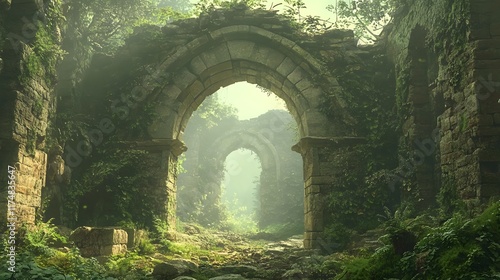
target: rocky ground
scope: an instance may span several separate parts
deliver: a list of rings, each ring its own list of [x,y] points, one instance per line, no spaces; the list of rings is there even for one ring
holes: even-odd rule
[[[312,279],[316,280],[325,279],[331,279],[341,271],[341,259],[347,256],[339,253],[327,256],[321,255],[319,250],[307,250],[303,248],[301,235],[294,236],[282,241],[271,241],[272,237],[262,234],[244,236],[228,232],[219,232],[199,228],[193,225],[187,225],[185,232],[169,237],[175,241],[161,242],[148,249],[146,253],[127,269],[135,273],[127,273],[123,279],[137,279],[138,274],[148,275],[145,279],[206,280],[219,280],[268,279],[277,280],[282,279],[301,280]],[[114,261],[119,263],[119,259]]]

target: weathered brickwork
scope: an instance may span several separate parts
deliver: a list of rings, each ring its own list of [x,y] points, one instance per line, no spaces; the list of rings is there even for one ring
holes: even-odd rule
[[[472,117],[472,137],[479,147],[470,155],[466,156],[465,161],[476,162],[476,171],[480,171],[477,180],[475,197],[479,198],[480,202],[486,202],[492,198],[500,196],[500,19],[498,15],[500,5],[498,1],[492,0],[488,1],[471,1],[471,28],[470,39],[474,60],[471,71],[473,81],[469,87],[477,97],[475,101],[469,100],[468,105],[474,109],[476,113]]]
[[[125,230],[116,228],[102,228],[80,227],[71,233],[70,240],[79,248],[80,252],[83,257],[90,257],[109,256],[123,254],[127,253],[127,245],[129,241],[128,233]]]
[[[497,1],[440,1],[431,5],[418,0],[409,10],[407,14],[395,22],[394,29],[390,35],[389,41],[396,67],[399,89],[396,93],[401,99],[399,106],[403,116],[403,134],[400,148],[407,157],[415,156],[412,175],[408,180],[417,185],[417,192],[406,196],[418,196],[423,208],[434,204],[436,195],[440,190],[446,197],[455,194],[464,201],[470,210],[479,209],[481,204],[500,194],[498,172],[499,156],[498,152],[500,131],[495,120],[495,114],[500,109],[498,75],[498,35],[495,29],[498,20],[495,16],[499,8]],[[446,22],[442,15],[449,12],[452,6],[457,17],[467,18],[470,24],[457,20],[456,27]],[[451,44],[443,44],[443,40],[448,40]]]
[[[53,113],[54,97],[47,78],[39,73],[33,73],[29,61],[35,54],[31,44],[35,38],[36,30],[33,24],[34,20],[40,16],[42,11],[35,1],[22,1],[13,4],[7,14],[8,24],[6,24],[7,36],[3,51],[3,67],[0,73],[0,138],[1,170],[0,177],[2,186],[0,188],[0,220],[3,226],[6,218],[7,178],[7,165],[15,166],[17,170],[16,191],[16,214],[19,221],[34,224],[41,204],[41,192],[45,182],[47,162],[47,155],[44,150],[46,134],[49,120],[49,114]]]

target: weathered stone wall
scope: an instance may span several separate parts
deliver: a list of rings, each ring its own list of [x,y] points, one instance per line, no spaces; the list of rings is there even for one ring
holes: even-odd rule
[[[403,129],[400,143],[401,165],[405,169],[405,184],[407,189],[413,189],[404,196],[416,200],[420,206],[424,208],[435,204],[436,195],[440,192],[441,201],[455,198],[465,202],[469,210],[473,210],[492,197],[500,194],[498,186],[498,165],[499,161],[497,149],[500,132],[494,116],[500,108],[498,101],[497,71],[499,66],[497,62],[498,35],[495,27],[498,23],[493,11],[498,11],[498,1],[452,1],[442,0],[431,4],[424,1],[418,1],[407,7],[403,17],[397,18],[390,36],[390,51],[396,66],[398,106]]]
[[[19,222],[34,223],[41,205],[41,190],[45,184],[47,157],[45,146],[49,116],[53,111],[55,102],[51,87],[52,78],[44,71],[34,47],[38,30],[37,25],[46,15],[46,7],[40,5],[39,1],[16,1],[7,10],[4,28],[7,37],[3,43],[2,57],[4,62],[0,74],[0,148],[2,172],[0,174],[1,184],[0,193],[0,220],[3,226],[6,220],[7,208],[7,166],[14,166],[16,170],[16,182],[15,213]]]
[[[479,170],[479,177],[476,182],[475,197],[483,204],[491,199],[498,199],[500,195],[500,19],[498,15],[500,1],[488,0],[490,1],[471,1],[471,10],[470,21],[471,31],[469,38],[474,60],[470,70],[473,82],[468,86],[476,97],[476,102],[469,100],[469,105],[475,108],[475,113],[471,114],[472,140],[476,142],[479,148],[465,158],[477,162],[476,166]]]

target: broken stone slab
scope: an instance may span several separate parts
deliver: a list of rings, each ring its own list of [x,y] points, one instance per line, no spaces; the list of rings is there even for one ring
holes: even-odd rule
[[[72,232],[69,239],[74,242],[79,249],[82,256],[85,257],[90,257],[109,256],[123,254],[127,252],[127,248],[128,236],[127,232],[121,229],[111,227],[107,228],[80,227]]]

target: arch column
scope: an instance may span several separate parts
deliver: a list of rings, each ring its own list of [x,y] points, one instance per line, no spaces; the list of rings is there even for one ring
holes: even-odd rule
[[[154,183],[149,188],[151,200],[148,206],[151,210],[152,214],[157,217],[166,222],[169,230],[175,230],[176,220],[176,194],[177,188],[176,184],[177,176],[177,163],[178,157],[188,149],[181,140],[175,139],[168,139],[155,139],[147,141],[128,142],[130,148],[148,151],[151,156],[151,160],[157,162],[157,168],[151,171],[154,177]]]
[[[303,159],[304,169],[304,221],[305,225],[304,242],[305,249],[320,249],[326,252],[331,252],[335,244],[330,244],[323,234],[327,211],[326,203],[326,199],[328,195],[335,186],[334,183],[336,176],[342,176],[342,174],[337,174],[333,167],[332,159],[335,158],[335,154],[340,152],[340,148],[351,145],[356,145],[363,142],[365,138],[353,137],[313,137],[309,136],[301,139],[297,144],[292,147],[292,150],[301,154]]]

